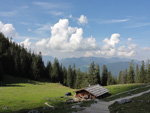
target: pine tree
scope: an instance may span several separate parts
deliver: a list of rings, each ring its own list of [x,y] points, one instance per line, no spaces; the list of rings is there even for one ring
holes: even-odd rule
[[[129,73],[127,77],[127,83],[134,83],[135,73],[134,72],[134,68],[133,59],[130,63]]]
[[[95,73],[97,81],[96,80],[95,84],[101,84],[100,72],[100,68],[98,64],[96,65],[96,69]]]
[[[64,80],[63,78],[63,83],[66,87],[67,83],[67,70],[64,66],[63,69],[63,76]]]
[[[68,86],[72,88],[73,86],[72,71],[71,65],[69,65],[67,75],[67,86]]]
[[[96,83],[94,83],[95,69],[95,63],[93,62],[90,64],[88,76],[88,81],[90,85],[94,85]],[[96,82],[98,81],[96,80],[95,80]],[[96,77],[95,76],[95,78],[96,78]]]
[[[140,74],[139,79],[140,77],[139,81],[140,79],[140,83],[144,83],[146,78],[145,71],[145,65],[143,60],[142,63],[140,70]]]
[[[102,85],[105,86],[107,85],[108,73],[108,71],[106,65],[103,65],[102,74]]]
[[[49,79],[50,81],[51,79],[52,69],[52,65],[50,61],[48,61],[47,64],[45,71],[45,77]]]
[[[139,75],[140,77],[139,72],[139,65],[137,63],[136,67],[136,71],[135,82],[138,83],[140,82],[140,78]]]
[[[149,83],[150,83],[150,60],[147,60],[147,64],[146,75],[146,82]]]
[[[52,82],[59,82],[59,63],[57,59],[55,58],[52,68],[52,75],[51,76]]]
[[[77,69],[76,73],[76,77],[75,88],[77,89],[81,88],[82,80],[82,74],[80,70],[81,69]]]
[[[108,74],[107,85],[112,85],[113,84],[113,80],[110,70]]]

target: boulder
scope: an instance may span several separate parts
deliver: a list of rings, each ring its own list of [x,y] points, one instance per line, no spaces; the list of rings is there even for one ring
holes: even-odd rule
[[[119,104],[123,104],[131,102],[131,100],[129,99],[124,99],[118,102]]]
[[[80,108],[80,106],[79,105],[75,105],[70,108]]]

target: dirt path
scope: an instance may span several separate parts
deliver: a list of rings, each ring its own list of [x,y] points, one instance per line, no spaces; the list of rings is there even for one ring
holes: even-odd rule
[[[103,101],[98,101],[97,103],[93,104],[89,107],[86,107],[84,110],[76,112],[79,113],[110,113],[108,107],[112,104],[117,101],[120,101],[124,99],[129,99],[140,96],[143,94],[150,92],[150,90],[146,91],[130,96],[126,96],[128,97],[121,98],[111,101],[107,102]]]

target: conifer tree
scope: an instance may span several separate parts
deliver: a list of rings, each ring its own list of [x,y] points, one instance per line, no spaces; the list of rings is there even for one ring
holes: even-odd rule
[[[81,89],[82,79],[82,74],[80,70],[81,69],[77,69],[76,73],[76,77],[75,88],[79,89],[80,87]]]
[[[113,80],[110,70],[108,73],[107,85],[112,85],[113,84]]]
[[[135,73],[134,72],[134,68],[133,59],[130,63],[129,73],[127,77],[127,83],[134,83]]]
[[[139,70],[139,64],[137,64],[136,67],[136,71],[135,82],[138,83],[140,82],[140,77],[139,73],[140,75]]]
[[[94,82],[95,70],[95,63],[93,61],[90,65],[89,70],[89,71],[88,75],[89,73],[88,77],[88,81],[90,85],[94,85],[95,83]],[[96,77],[95,76],[95,78],[96,78]],[[96,81],[97,81],[97,80],[96,79]]]
[[[145,70],[145,65],[143,60],[142,63],[140,70],[140,77],[139,75],[140,80],[139,78],[140,83],[144,83],[146,78],[146,77],[145,73],[146,75]]]
[[[71,65],[69,65],[67,75],[67,86],[72,88],[73,86],[72,71]]]
[[[146,75],[146,82],[149,83],[150,83],[150,60],[147,60],[147,64]]]
[[[97,63],[95,73],[97,82],[96,80],[95,84],[101,84],[100,72],[100,68],[98,64]]]
[[[107,85],[108,73],[108,71],[106,65],[103,65],[102,74],[102,85],[105,86]]]

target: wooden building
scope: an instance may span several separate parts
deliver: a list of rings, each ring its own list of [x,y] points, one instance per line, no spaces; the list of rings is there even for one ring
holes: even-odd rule
[[[77,98],[88,99],[94,99],[98,97],[102,96],[108,93],[109,91],[109,90],[105,88],[98,84],[96,85],[90,86],[82,89],[76,90],[78,91],[74,91],[76,92],[76,96]]]

